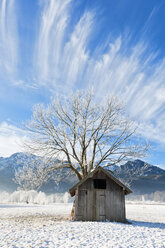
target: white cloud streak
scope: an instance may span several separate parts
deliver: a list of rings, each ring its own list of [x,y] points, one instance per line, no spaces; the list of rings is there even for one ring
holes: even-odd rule
[[[130,45],[128,37],[121,35],[115,39],[110,37],[107,49],[101,49],[106,46],[102,42],[102,47],[96,46],[94,53],[90,53],[90,39],[94,31],[97,19],[94,11],[84,11],[75,24],[71,23],[75,16],[71,16],[71,8],[74,2],[70,0],[52,0],[42,0],[43,5],[40,22],[40,26],[34,50],[33,74],[31,78],[35,78],[35,82],[28,84],[30,88],[39,88],[42,84],[50,91],[58,91],[66,93],[79,87],[83,88],[94,87],[96,95],[101,98],[110,93],[118,96],[126,102],[131,117],[143,124],[147,130],[144,135],[149,138],[160,142],[165,143],[164,129],[165,123],[165,59],[163,58],[158,61],[157,52],[153,51],[144,40],[144,35],[136,45]],[[18,41],[17,24],[15,8],[15,0],[2,0],[0,3],[0,74],[6,72],[10,75],[16,73],[18,61]],[[24,83],[27,79],[18,79],[14,78],[13,83],[16,87],[24,87]],[[147,26],[149,25],[150,17],[147,22]]]
[[[45,1],[45,6],[41,19],[41,23],[38,40],[36,47],[37,53],[34,63],[36,63],[36,59],[37,57],[38,67],[37,76],[43,84],[44,81],[51,80],[55,75],[57,78],[61,75],[58,75],[59,71],[59,62],[61,58],[62,46],[64,41],[65,31],[68,19],[68,10],[70,1],[68,0],[64,0],[62,4],[60,0],[48,0],[50,1]]]
[[[2,122],[0,125],[0,156],[7,157],[13,154],[14,153],[22,151],[22,144],[24,143],[27,138],[25,133],[26,132],[21,129],[17,127],[7,123],[8,122]]]
[[[136,45],[130,46],[128,42],[129,38],[121,35],[112,42],[109,42],[109,47],[106,52],[99,52],[101,48],[96,47],[95,53],[91,57],[88,46],[90,38],[96,24],[94,12],[86,12],[82,15],[70,34],[68,39],[65,38],[68,30],[70,8],[71,2],[66,0],[61,7],[59,0],[53,1],[49,0],[45,5],[41,25],[39,38],[37,42],[38,49],[37,54],[39,63],[38,68],[38,73],[45,82],[49,88],[57,90],[60,86],[64,91],[68,92],[79,86],[86,88],[92,85],[94,88],[97,96],[101,98],[109,93],[117,95],[126,102],[130,115],[136,120],[144,124],[147,129],[146,136],[157,141],[165,142],[164,131],[164,125],[160,124],[162,120],[164,124],[165,117],[163,113],[165,104],[165,59],[155,62],[158,53],[149,51],[149,47],[144,40],[139,41]]]
[[[93,22],[93,16],[91,13],[87,12],[81,18],[74,29],[72,35],[71,33],[70,40],[65,44],[64,51],[64,52],[62,56],[62,63],[63,63],[62,67],[64,68],[63,73],[63,82],[65,82],[67,87],[73,87],[76,83],[80,82],[81,78],[83,78],[83,73],[85,73],[85,70],[88,63],[89,57],[86,46],[88,43],[88,38],[91,31],[92,26]]]
[[[93,13],[89,12],[85,12],[73,28],[73,32],[69,33],[69,22],[71,18],[69,14],[71,4],[71,0],[64,0],[62,5],[60,0],[53,1],[52,0],[45,2],[45,8],[44,8],[41,20],[41,25],[38,39],[36,45],[36,53],[34,65],[37,57],[38,64],[36,69],[38,81],[42,84],[48,84],[52,90],[53,87],[57,88],[62,88],[65,84],[65,89],[73,88],[76,83],[79,77],[79,82],[82,77],[88,62],[89,57],[88,52],[86,46],[88,43],[88,38],[90,33],[92,29],[93,21]]]
[[[17,24],[15,8],[15,1],[13,0],[1,0],[0,3],[0,74],[8,73],[7,74],[8,76],[12,75],[16,72],[18,59],[18,41],[17,36],[18,38],[17,31]]]

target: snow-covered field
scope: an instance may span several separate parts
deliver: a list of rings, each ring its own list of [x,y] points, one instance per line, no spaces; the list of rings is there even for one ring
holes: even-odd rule
[[[103,247],[101,248],[112,247],[116,248],[133,247],[144,248],[150,247],[161,248],[165,247],[165,205],[126,204],[127,214],[127,218],[132,221],[132,224],[125,224],[106,222],[74,222],[69,219],[69,214],[73,204],[59,204],[47,205],[43,206],[39,205],[7,204],[0,204],[0,247],[13,248],[23,248],[32,247],[36,248],[57,247],[67,248],[68,247]]]

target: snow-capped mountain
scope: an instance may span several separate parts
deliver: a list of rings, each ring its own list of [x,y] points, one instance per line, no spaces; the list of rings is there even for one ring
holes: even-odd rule
[[[17,189],[18,185],[16,185],[16,184],[13,179],[14,179],[15,172],[18,168],[23,166],[24,162],[31,161],[35,158],[35,156],[24,153],[16,153],[7,158],[0,157],[0,191],[6,191],[11,192]]]
[[[30,161],[34,159],[35,157],[34,155],[30,155],[26,153],[14,153],[16,154],[12,154],[10,157],[6,158],[0,157],[0,171],[1,171],[8,168],[9,169],[13,171],[15,171],[15,169],[17,169],[21,166],[22,166],[24,161]]]
[[[134,160],[136,161],[129,161],[123,165],[116,167],[115,172],[118,176],[125,178],[127,177],[132,178],[136,178],[148,176],[153,175],[165,175],[165,170],[164,170],[159,167],[151,165],[143,161],[139,160]]]
[[[165,191],[165,170],[164,170],[159,167],[151,165],[143,161],[139,160],[134,160],[136,161],[129,161],[123,165],[117,168],[114,172],[115,175],[126,183],[128,183],[131,188],[135,194],[149,194],[158,191]]]
[[[27,153],[16,153],[7,158],[0,157],[0,192],[5,191],[12,192],[18,188],[18,186],[14,181],[15,175],[15,171],[16,171],[25,164],[27,164],[32,161],[35,160],[40,160],[41,158],[34,155],[30,155]],[[56,184],[54,180],[50,180],[41,187],[41,190],[46,193],[54,193],[58,192],[60,193],[68,191],[68,190],[77,180],[77,178],[72,176],[72,177],[62,180],[60,183]]]
[[[112,165],[108,162],[104,162],[104,160],[101,164],[101,166],[105,167],[106,169],[111,171],[112,172],[116,171],[119,167],[118,165]]]
[[[135,194],[139,194],[152,193],[158,191],[165,191],[165,170],[162,169],[156,166],[151,165],[143,161],[139,160],[130,161],[120,166],[106,167],[112,171],[113,171],[114,175],[124,182],[124,183],[128,183],[131,188]],[[17,189],[18,185],[13,181],[15,172],[18,168],[23,166],[24,162],[29,162],[36,158],[36,156],[23,153],[16,153],[11,156],[7,158],[0,157],[0,191],[6,191],[11,192]],[[42,186],[41,190],[47,193],[51,193],[62,192],[68,191],[69,188],[76,183],[77,179],[74,175],[73,177],[68,177],[61,181],[58,185],[52,180]]]

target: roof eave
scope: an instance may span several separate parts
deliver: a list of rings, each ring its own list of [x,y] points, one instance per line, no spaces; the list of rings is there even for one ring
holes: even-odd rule
[[[96,173],[99,170],[101,170],[109,177],[113,180],[119,185],[122,187],[125,193],[125,195],[127,195],[133,192],[126,186],[115,177],[113,175],[103,168],[99,166],[83,179],[80,181],[69,190],[71,196],[72,198],[75,194],[76,188],[84,182],[89,178],[91,178],[95,172]]]

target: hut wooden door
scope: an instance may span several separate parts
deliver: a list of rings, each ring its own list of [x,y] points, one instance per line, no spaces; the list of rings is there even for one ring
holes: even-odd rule
[[[99,221],[104,221],[106,218],[106,214],[105,205],[106,201],[105,196],[106,198],[105,190],[98,190],[94,191],[96,192],[96,220]]]
[[[81,216],[82,221],[83,220],[87,220],[87,190],[80,190],[79,193],[78,208],[78,215]]]

